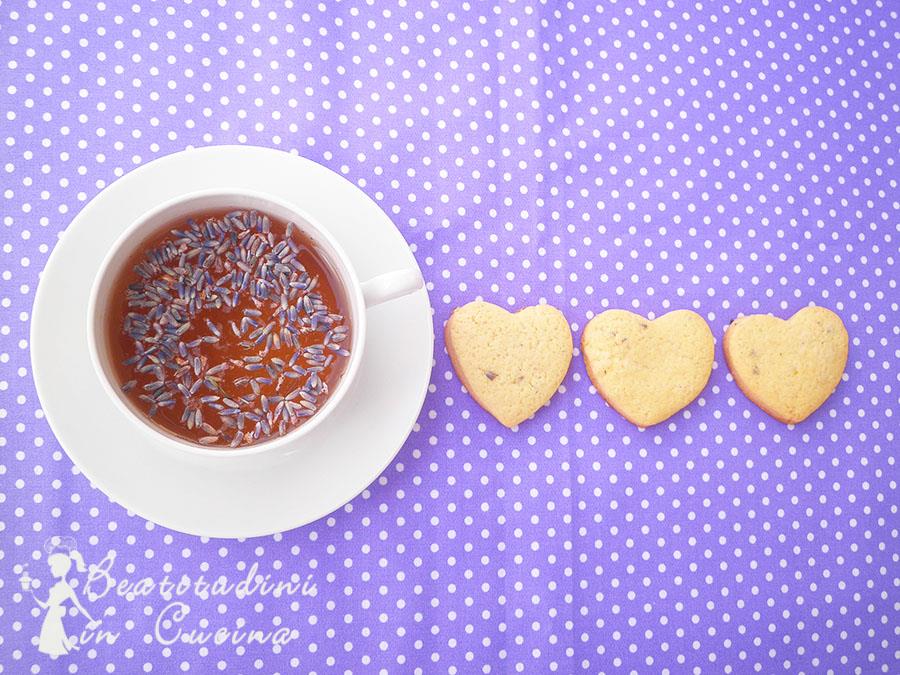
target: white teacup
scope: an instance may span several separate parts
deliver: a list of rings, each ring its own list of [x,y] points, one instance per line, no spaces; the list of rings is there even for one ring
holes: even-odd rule
[[[92,361],[105,391],[120,411],[144,433],[151,433],[173,450],[224,459],[259,454],[287,448],[317,427],[337,408],[352,385],[362,360],[366,338],[366,310],[378,304],[404,296],[423,287],[423,280],[418,269],[401,269],[360,282],[348,256],[326,228],[295,205],[267,194],[240,190],[217,189],[189,193],[168,201],[141,216],[125,230],[106,255],[93,282],[89,300],[88,341]],[[239,448],[200,445],[182,438],[155,423],[122,392],[112,362],[106,314],[114,284],[135,251],[167,224],[196,214],[224,208],[256,210],[285,221],[291,221],[302,233],[316,244],[322,263],[330,269],[339,286],[335,291],[343,294],[349,311],[345,319],[351,329],[348,361],[339,382],[322,406],[306,422],[280,436]]]

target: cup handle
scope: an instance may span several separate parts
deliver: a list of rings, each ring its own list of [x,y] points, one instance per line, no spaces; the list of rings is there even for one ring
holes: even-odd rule
[[[366,307],[373,307],[389,300],[395,300],[418,290],[426,284],[422,277],[422,273],[415,269],[406,269],[385,273],[362,283],[363,297],[366,302]]]
[[[361,284],[366,307],[370,308],[380,304],[409,294],[423,287],[424,281],[418,269],[404,269],[390,272],[380,275]]]

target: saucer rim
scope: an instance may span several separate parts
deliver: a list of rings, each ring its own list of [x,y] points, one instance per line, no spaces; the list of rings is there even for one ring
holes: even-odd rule
[[[220,523],[199,525],[163,515],[149,503],[137,504],[112,481],[95,471],[94,461],[83,461],[92,454],[75,448],[64,437],[69,435],[68,431],[59,432],[59,420],[65,413],[59,410],[49,410],[46,401],[56,399],[48,394],[54,375],[45,373],[41,362],[45,339],[37,333],[45,322],[44,313],[49,310],[54,289],[48,287],[46,271],[52,271],[75,252],[78,237],[71,235],[89,221],[96,206],[114,195],[152,178],[153,172],[165,169],[169,164],[202,159],[209,160],[220,154],[240,154],[253,161],[272,160],[298,162],[297,166],[316,173],[328,181],[339,181],[345,191],[349,185],[362,199],[361,204],[374,211],[372,221],[384,223],[383,237],[394,237],[391,245],[403,248],[411,266],[419,267],[406,240],[387,215],[371,198],[342,176],[314,161],[296,154],[258,146],[224,145],[188,149],[158,158],[126,174],[105,188],[86,204],[71,221],[49,256],[35,295],[29,334],[32,375],[44,415],[57,441],[79,471],[101,492],[128,511],[162,527],[197,536],[214,538],[241,539],[283,532],[311,523],[339,510],[372,485],[392,462],[415,428],[428,392],[434,360],[433,312],[426,287],[394,302],[407,304],[406,312],[414,311],[428,328],[420,337],[428,340],[428,364],[416,378],[415,409],[409,404],[409,416],[396,443],[392,441],[390,450],[379,454],[378,471],[371,471],[364,482],[360,479],[342,491],[342,496],[332,499],[318,508],[307,507],[304,515],[296,518],[281,518],[278,524],[264,525],[259,518],[254,526],[232,527]],[[222,481],[234,472],[228,468],[216,473],[212,465],[224,465],[217,459],[203,458],[198,462],[193,455],[168,451],[164,456],[183,466],[209,465],[203,468]],[[296,462],[304,455],[301,446],[250,469],[258,474],[282,470],[293,461],[292,471],[301,468]],[[155,445],[147,434],[142,445]],[[194,192],[204,188],[195,186],[181,192]],[[124,229],[124,225],[112,239],[116,240]],[[159,453],[160,448],[154,447],[149,451]],[[156,200],[161,203],[167,198],[163,196]]]

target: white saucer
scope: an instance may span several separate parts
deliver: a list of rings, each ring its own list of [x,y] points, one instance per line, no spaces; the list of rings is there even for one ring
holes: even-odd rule
[[[406,241],[381,209],[359,189],[335,173],[307,159],[270,149],[240,146],[219,146],[180,152],[143,165],[106,188],[85,207],[62,236],[43,271],[36,297],[31,326],[31,356],[37,391],[52,429],[71,459],[99,489],[136,514],[178,531],[213,537],[249,537],[283,531],[308,523],[341,507],[373,482],[391,461],[411,431],[425,399],[433,361],[432,310],[425,289],[369,310],[368,336],[360,373],[340,407],[287,455],[226,459],[176,454],[148,434],[138,433],[105,395],[90,359],[87,343],[88,296],[97,267],[122,230],[149,208],[186,192],[217,187],[232,187],[264,191],[297,203],[328,228],[344,248],[362,280],[393,270],[417,266]]]

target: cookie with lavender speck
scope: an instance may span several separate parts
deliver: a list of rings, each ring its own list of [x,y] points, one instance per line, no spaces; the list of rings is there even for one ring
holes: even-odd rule
[[[582,333],[582,352],[588,374],[594,386],[607,403],[629,421],[640,427],[648,427],[662,422],[687,406],[700,394],[708,382],[714,360],[714,339],[706,321],[690,310],[677,310],[652,320],[625,310],[612,309],[604,312],[591,319]]]
[[[787,320],[768,315],[751,315],[738,318],[726,329],[723,345],[726,361],[736,383],[748,398],[774,418],[786,424],[796,424],[803,421],[826,401],[840,383],[848,359],[849,337],[841,318],[828,309],[811,306],[800,310]]]
[[[548,305],[531,306],[514,313],[487,302],[475,301],[455,309],[445,326],[445,343],[456,373],[468,391],[479,404],[505,426],[512,428],[529,418],[552,398],[566,375],[572,358],[573,344],[569,324],[560,311]]]

